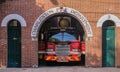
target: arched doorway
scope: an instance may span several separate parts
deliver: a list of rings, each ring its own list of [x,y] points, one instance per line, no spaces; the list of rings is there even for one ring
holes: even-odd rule
[[[53,16],[55,15],[63,14],[63,17],[65,15],[70,16],[76,19],[78,24],[75,25],[81,25],[82,27],[83,30],[84,28],[83,32],[84,30],[83,40],[85,40],[86,37],[92,37],[93,35],[93,33],[90,25],[88,21],[84,16],[83,14],[76,10],[72,8],[66,7],[61,7],[63,8],[59,7],[55,7],[57,8],[52,8],[46,11],[39,16],[36,20],[33,26],[31,31],[31,35],[32,41],[36,41],[37,44],[38,42],[40,39],[40,38],[43,39],[44,38],[44,34],[41,33],[40,35],[40,31],[42,31],[39,29],[43,29],[41,28],[45,26],[44,25],[45,21],[51,18],[51,17],[55,17]],[[85,43],[83,42],[81,46],[85,46]],[[43,57],[38,55],[37,57],[39,57],[36,59]],[[42,47],[46,45],[42,44],[41,47],[42,45]],[[37,52],[40,53],[45,53],[41,51],[42,52]],[[38,44],[38,48],[39,46],[41,44]],[[83,36],[80,37],[79,35],[79,39]],[[84,55],[83,58],[85,57]],[[79,30],[78,32],[80,32]]]
[[[85,35],[86,37],[85,33],[84,28],[83,28],[81,23],[75,18],[69,14],[65,13],[67,14],[63,13],[58,13],[60,14],[56,14],[46,19],[41,26],[40,30],[39,28],[38,43],[38,51],[39,49],[38,56],[38,64],[40,65],[45,62],[44,61],[46,54],[48,53],[47,49],[48,51],[47,46],[48,42],[49,42],[53,41],[55,45],[56,49],[54,50],[57,52],[51,52],[50,56],[51,55],[62,56],[66,56],[66,58],[69,54],[70,56],[69,51],[69,47],[70,49],[69,45],[71,44],[70,41],[71,40],[75,40],[79,42],[80,46],[80,48],[85,50]],[[81,65],[85,65],[85,51],[82,52],[84,53],[80,52],[83,54],[80,55],[81,59],[80,61]],[[60,48],[62,49],[59,48],[60,46],[63,47],[63,45],[67,48],[66,49],[64,48],[65,49]],[[52,59],[51,58],[47,58],[48,61]],[[63,59],[63,62],[66,62],[67,60],[64,61]],[[61,52],[59,51],[62,50]],[[71,59],[72,61],[72,56]],[[47,53],[46,52],[47,50]]]
[[[102,66],[105,67],[114,67],[115,65],[115,23],[113,21],[109,20],[108,20],[104,22],[102,28]]]
[[[10,67],[20,67],[21,65],[21,25],[19,21],[15,20],[11,20],[10,22],[9,20],[7,27],[8,41],[8,53],[7,66]]]

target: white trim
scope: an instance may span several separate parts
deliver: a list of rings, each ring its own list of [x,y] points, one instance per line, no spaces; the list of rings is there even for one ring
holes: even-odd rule
[[[90,25],[88,21],[83,15],[84,14],[82,14],[78,11],[74,9],[66,7],[63,7],[63,9],[60,9],[60,7],[55,7],[57,8],[53,8],[48,10],[39,16],[35,22],[32,28],[31,34],[32,40],[38,41],[37,40],[38,37],[37,36],[39,32],[39,30],[42,25],[42,24],[46,18],[47,19],[49,16],[59,13],[64,13],[62,12],[67,13],[71,15],[77,19],[78,21],[82,23],[85,28],[87,36],[89,37],[93,36],[93,33]]]
[[[21,25],[21,26],[26,27],[27,26],[26,22],[23,17],[17,14],[10,14],[6,16],[2,21],[1,25],[2,27],[6,27],[9,21],[14,19],[19,21]]]
[[[116,16],[112,14],[106,14],[100,18],[97,23],[97,27],[102,27],[102,25],[106,20],[110,20],[114,22],[116,25],[116,27],[120,27],[120,19]]]

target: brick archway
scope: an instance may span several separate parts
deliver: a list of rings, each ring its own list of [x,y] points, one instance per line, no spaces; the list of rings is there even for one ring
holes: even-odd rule
[[[9,21],[14,20],[18,20],[20,22],[21,26],[26,27],[27,26],[26,22],[23,17],[17,14],[10,14],[6,16],[2,21],[1,25],[2,27],[6,27]]]
[[[93,36],[93,33],[90,25],[88,21],[83,15],[84,14],[82,14],[78,11],[74,9],[66,7],[63,7],[62,9],[59,7],[54,8],[50,9],[39,16],[35,22],[32,28],[31,35],[33,41],[37,41],[38,39],[38,34],[39,30],[43,23],[49,16],[60,13],[66,13],[71,15],[76,18],[79,22],[81,22],[85,29],[87,36],[89,37]]]
[[[103,23],[108,20],[110,20],[114,22],[115,22],[116,27],[120,27],[120,19],[116,16],[112,14],[106,14],[104,15],[99,19],[97,23],[97,27],[102,27]]]

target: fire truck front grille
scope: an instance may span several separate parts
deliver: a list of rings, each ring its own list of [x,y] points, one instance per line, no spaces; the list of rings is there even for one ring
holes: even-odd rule
[[[61,56],[66,56],[70,54],[70,46],[68,45],[56,45],[56,55]]]

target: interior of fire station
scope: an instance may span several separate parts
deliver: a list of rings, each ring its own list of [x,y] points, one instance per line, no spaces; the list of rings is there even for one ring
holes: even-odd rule
[[[42,23],[42,25],[39,30],[38,43],[38,64],[39,66],[46,65],[44,66],[51,65],[71,65],[69,64],[73,65],[77,65],[84,66],[85,64],[85,33],[81,23],[75,18],[71,15],[66,13],[67,14],[59,13],[61,14],[57,14],[49,17]],[[78,49],[79,55],[80,60],[76,61],[73,60],[77,58],[72,58],[75,54],[71,55],[70,55],[71,47],[72,47],[71,44],[75,42],[76,42],[76,40],[79,46],[79,51]],[[58,57],[62,56],[71,56],[71,59],[70,62],[67,58],[59,60],[59,58],[55,58],[58,56]],[[52,50],[47,48],[50,48],[48,47],[48,43],[53,44],[54,44],[54,49]],[[48,55],[54,56],[52,55],[57,56],[55,57],[50,58],[52,57],[50,57],[46,59],[46,56],[49,54],[47,53],[51,53]],[[68,49],[63,49],[62,47],[64,47]],[[60,45],[61,45],[61,49],[59,49]],[[75,47],[74,45],[73,48]]]

